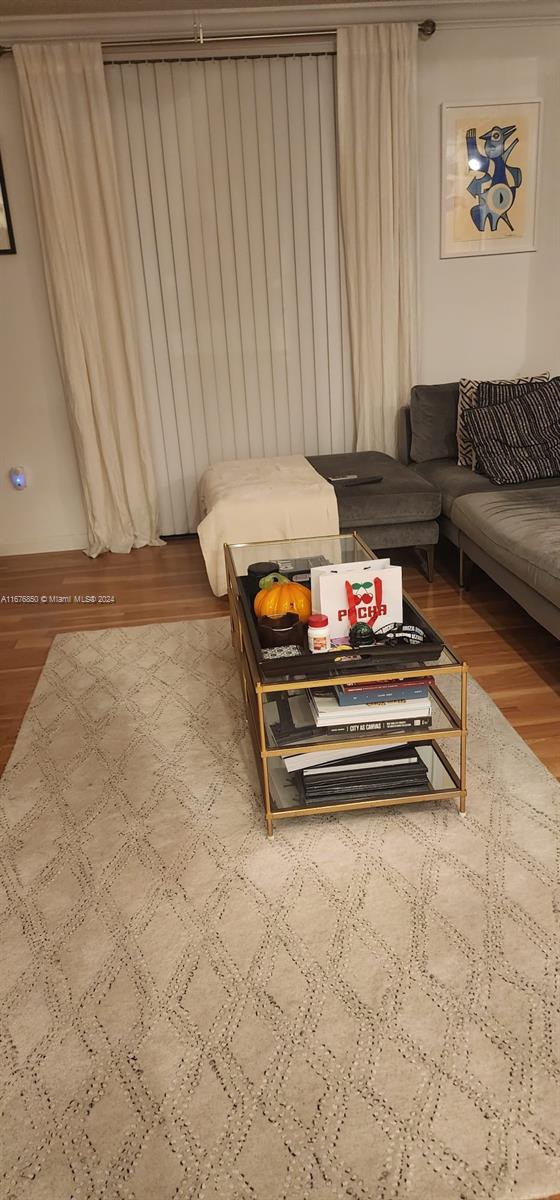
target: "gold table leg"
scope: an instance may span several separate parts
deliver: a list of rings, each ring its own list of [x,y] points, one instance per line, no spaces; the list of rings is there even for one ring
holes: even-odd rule
[[[465,663],[463,665],[461,675],[461,731],[460,741],[461,745],[460,750],[460,777],[462,794],[460,798],[459,810],[460,814],[464,815],[466,811],[466,765],[467,743],[467,714],[468,692],[468,671]]]
[[[268,758],[266,754],[266,738],[263,708],[263,695],[261,690],[257,687],[257,697],[262,765],[263,789],[267,835],[273,837],[273,823],[270,799],[268,767]]]

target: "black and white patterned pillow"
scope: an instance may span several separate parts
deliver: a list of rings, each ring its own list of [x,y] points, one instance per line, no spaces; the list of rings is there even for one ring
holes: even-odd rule
[[[538,387],[534,387],[522,397],[483,407],[473,407],[464,413],[465,426],[475,455],[477,466],[491,481],[499,485],[520,483],[543,478],[560,477],[560,378],[556,377]]]
[[[522,399],[542,381],[526,380],[518,380],[510,382],[499,382],[483,381],[479,385],[476,407],[488,407],[498,403],[503,403],[511,400]]]
[[[459,392],[457,424],[458,464],[475,470],[475,462],[468,427],[464,420],[465,413],[471,409],[478,407],[480,400],[480,387],[490,388],[496,387],[500,388],[521,385],[533,385],[547,380],[551,377],[548,371],[537,376],[529,377],[522,377],[516,380],[487,382],[471,380],[465,378],[459,379]],[[487,399],[486,403],[497,403],[506,396]]]
[[[536,387],[541,385],[530,380],[518,380],[509,382],[498,382],[484,381],[479,384],[476,408],[483,408],[513,400],[522,400]],[[474,446],[471,446],[471,468],[477,472],[478,468]]]

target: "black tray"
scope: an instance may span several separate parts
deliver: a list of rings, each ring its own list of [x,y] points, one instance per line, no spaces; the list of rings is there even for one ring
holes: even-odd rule
[[[419,645],[378,645],[359,651],[337,649],[316,655],[305,649],[304,654],[270,659],[264,657],[258,634],[258,629],[252,601],[248,591],[248,576],[238,576],[237,580],[241,605],[244,611],[256,661],[263,676],[269,679],[306,677],[317,678],[339,674],[370,672],[378,667],[390,670],[402,663],[404,669],[411,667],[414,662],[424,667],[430,659],[439,656],[444,643],[437,633],[413,604],[403,597],[403,624],[415,624],[426,634],[426,640]]]

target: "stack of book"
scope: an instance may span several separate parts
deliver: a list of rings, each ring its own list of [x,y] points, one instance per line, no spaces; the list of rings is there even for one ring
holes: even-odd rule
[[[387,747],[382,750],[364,752],[351,758],[342,757],[336,761],[331,760],[304,767],[297,774],[296,782],[304,803],[308,806],[337,802],[341,803],[381,796],[422,794],[429,790],[428,773],[426,765],[415,746],[408,745],[400,747]]]
[[[329,689],[309,690],[308,696],[314,724],[326,737],[344,732],[353,736],[378,732],[402,732],[428,728],[431,721],[430,685],[434,680],[430,677],[363,683],[358,682]]]
[[[265,704],[265,721],[272,743],[279,747],[330,740],[341,740],[376,733],[400,733],[419,732],[431,726],[431,706],[429,689],[432,677],[418,679],[353,685],[294,692],[282,692]]]

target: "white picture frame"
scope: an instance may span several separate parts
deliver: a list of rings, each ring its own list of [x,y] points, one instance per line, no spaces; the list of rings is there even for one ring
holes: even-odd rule
[[[441,105],[442,152],[441,237],[441,258],[465,257],[536,251],[536,217],[540,151],[541,99],[463,105]]]

